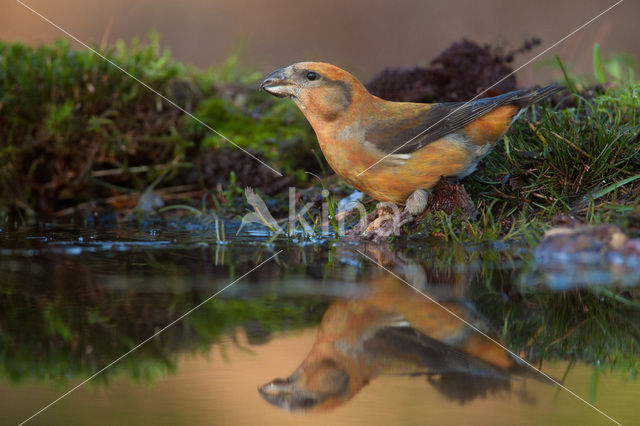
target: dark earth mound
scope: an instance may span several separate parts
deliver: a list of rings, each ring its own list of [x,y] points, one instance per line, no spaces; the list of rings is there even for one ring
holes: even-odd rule
[[[509,75],[513,70],[511,65],[516,55],[531,50],[540,43],[539,39],[534,38],[525,41],[521,47],[505,54],[500,48],[487,45],[482,46],[474,42],[464,39],[460,42],[451,45],[430,63],[430,67],[396,68],[387,68],[365,85],[372,94],[388,100],[411,102],[433,102],[468,101],[486,89],[492,87],[481,96],[493,96],[518,89],[515,75]]]

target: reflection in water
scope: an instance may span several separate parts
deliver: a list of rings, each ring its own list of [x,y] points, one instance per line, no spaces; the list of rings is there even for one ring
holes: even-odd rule
[[[335,302],[328,308],[319,327],[316,341],[302,364],[286,379],[275,379],[259,388],[260,395],[270,403],[290,411],[305,412],[330,410],[347,402],[372,380],[383,374],[425,376],[428,382],[448,398],[462,403],[497,392],[509,390],[515,375],[530,376],[527,367],[519,365],[510,354],[469,327],[437,305],[389,274],[385,274],[374,281],[368,295],[362,299],[342,299]],[[444,306],[482,330],[487,328],[481,318],[459,302],[443,302]]]
[[[144,394],[152,412],[171,405],[177,414],[196,401],[198,412],[213,416],[226,409],[235,422],[248,403],[257,412],[269,413],[265,424],[295,424],[300,419],[268,405],[255,391],[255,385],[291,371],[304,355],[304,347],[313,347],[301,366],[286,380],[274,380],[260,389],[263,397],[277,406],[300,411],[325,411],[341,424],[353,424],[348,415],[369,416],[371,406],[386,415],[373,421],[382,425],[406,401],[413,400],[411,419],[421,419],[437,403],[442,423],[464,404],[464,412],[477,414],[485,406],[507,410],[514,406],[511,419],[532,407],[550,413],[551,386],[524,378],[539,379],[533,371],[517,364],[510,356],[415,291],[386,273],[370,278],[382,270],[356,251],[356,247],[483,331],[498,330],[506,346],[555,377],[566,377],[568,387],[598,404],[609,397],[609,407],[625,413],[614,404],[628,404],[627,389],[637,389],[637,381],[607,380],[604,368],[619,371],[625,379],[639,372],[640,348],[640,287],[582,285],[559,293],[550,286],[529,253],[515,253],[505,246],[464,247],[458,244],[419,244],[395,250],[389,246],[338,244],[296,244],[289,240],[235,239],[220,245],[211,233],[154,228],[152,232],[123,227],[104,230],[47,229],[43,232],[0,233],[0,402],[0,412],[17,423],[115,359],[280,249],[284,249],[277,262],[269,262],[92,380],[105,394],[96,395],[86,389],[88,404],[78,411],[72,396],[62,402],[75,417],[81,410],[88,419],[99,404],[113,416],[133,401],[120,394],[124,382],[130,383],[130,395]],[[287,340],[286,330],[308,329],[320,325],[314,345],[310,334],[290,345],[303,350],[294,356],[265,355]],[[582,412],[591,419],[593,414],[570,395],[566,412]],[[68,424],[59,411],[51,410],[42,424]],[[238,405],[221,407],[233,393]],[[385,393],[390,382],[394,387],[393,403]],[[325,416],[306,416],[305,422],[320,422]],[[522,395],[506,404],[502,395]],[[186,396],[197,382],[201,390]],[[563,361],[559,368],[549,367],[553,361]],[[119,404],[111,405],[116,396],[123,396]],[[170,383],[183,382],[178,391]],[[366,391],[354,396],[375,378]],[[342,404],[341,410],[328,410]]]
[[[28,248],[18,247],[0,261],[0,380],[20,383],[35,380],[65,383],[74,378],[85,378],[120,356],[274,253],[265,247],[237,243],[228,247],[215,247],[168,244],[173,238],[159,237],[157,241],[131,241],[131,235],[92,240],[86,235],[60,241],[52,231],[48,240],[27,240]],[[176,370],[179,356],[196,351],[208,351],[211,343],[224,338],[233,345],[237,326],[244,328],[252,343],[263,341],[274,331],[315,325],[328,302],[322,297],[297,298],[268,296],[255,291],[261,282],[273,280],[281,275],[277,264],[268,262],[241,282],[251,295],[230,303],[225,299],[233,290],[210,301],[184,319],[129,355],[125,361],[114,365],[95,380],[109,384],[111,378],[124,374],[136,382],[154,382]]]

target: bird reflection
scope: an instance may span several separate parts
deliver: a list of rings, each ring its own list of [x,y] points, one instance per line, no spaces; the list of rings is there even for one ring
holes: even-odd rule
[[[532,374],[525,367],[517,364],[510,354],[402,282],[387,274],[374,281],[368,294],[363,299],[342,299],[335,302],[328,308],[319,326],[317,338],[310,352],[298,368],[286,379],[275,379],[257,389],[262,397],[271,404],[293,412],[316,412],[330,410],[347,402],[372,380],[381,375],[399,375],[422,376],[444,396],[461,403],[510,389],[515,377]],[[461,303],[445,302],[441,304],[482,330],[487,328],[480,317]]]

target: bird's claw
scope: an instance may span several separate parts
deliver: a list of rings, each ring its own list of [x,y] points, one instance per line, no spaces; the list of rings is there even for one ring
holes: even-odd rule
[[[378,217],[370,223],[361,235],[361,239],[366,239],[375,242],[380,242],[387,239],[393,235],[399,235],[400,231],[403,226],[413,222],[415,218],[408,209],[404,209],[402,212],[395,214],[390,214],[388,209],[381,208],[377,210],[378,214]]]

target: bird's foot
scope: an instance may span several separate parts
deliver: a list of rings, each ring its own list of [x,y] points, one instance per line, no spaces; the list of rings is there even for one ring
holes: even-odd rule
[[[406,202],[406,208],[400,211],[398,206],[392,203],[381,203],[376,210],[368,215],[355,226],[350,231],[346,236],[351,239],[367,239],[375,242],[379,242],[393,235],[399,235],[402,227],[415,221],[415,219],[425,211],[431,190],[418,189],[411,194]]]
[[[378,214],[377,218],[370,223],[362,234],[360,238],[370,240],[374,242],[380,242],[387,239],[393,235],[399,235],[402,227],[414,221],[414,217],[408,209],[400,211],[396,205],[392,205],[391,208],[388,203],[386,205],[377,209]]]
[[[478,214],[474,204],[463,185],[452,183],[442,178],[432,189],[428,190],[421,189],[414,192],[406,201],[406,208],[401,211],[397,205],[390,203],[383,203],[375,210],[350,229],[345,236],[349,240],[370,240],[377,242],[387,239],[393,235],[399,235],[403,225],[420,222],[428,212],[441,211],[451,214],[459,207],[465,216],[472,219]]]

